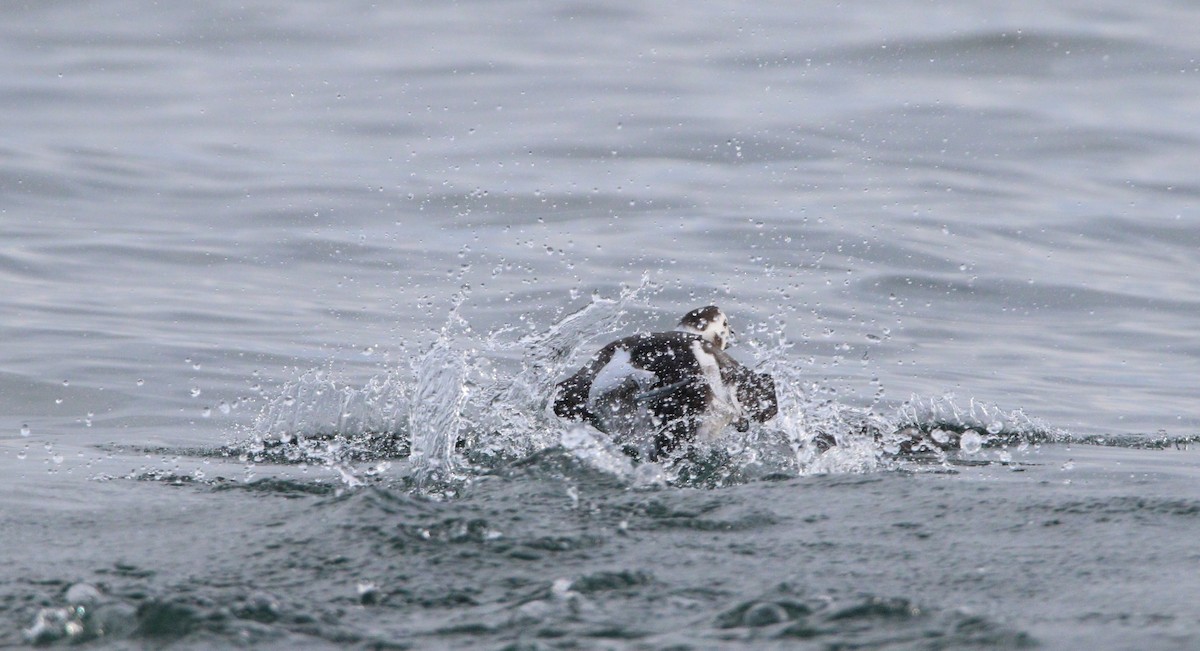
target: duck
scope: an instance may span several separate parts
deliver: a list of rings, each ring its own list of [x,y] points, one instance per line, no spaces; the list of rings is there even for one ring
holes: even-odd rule
[[[671,331],[634,334],[604,345],[581,369],[556,384],[553,399],[554,414],[562,418],[587,423],[613,439],[627,455],[638,461],[661,461],[696,441],[712,441],[731,423],[740,432],[748,432],[751,422],[767,422],[776,416],[778,409],[774,380],[769,374],[756,372],[737,361],[726,351],[734,334],[726,315],[718,306],[710,305],[688,311]]]

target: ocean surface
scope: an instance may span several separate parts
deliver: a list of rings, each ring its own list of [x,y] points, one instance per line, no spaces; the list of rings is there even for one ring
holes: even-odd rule
[[[0,647],[483,649],[1200,649],[1200,407],[1200,179],[1200,8],[1188,1],[938,2],[423,2],[5,2],[0,11]],[[546,408],[552,386],[617,335],[670,328],[686,310],[718,303],[738,333],[732,355],[777,379],[780,416],[663,464],[634,465],[593,429],[559,420]]]

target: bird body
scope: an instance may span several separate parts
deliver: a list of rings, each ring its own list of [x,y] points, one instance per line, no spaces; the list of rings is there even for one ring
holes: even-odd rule
[[[581,369],[557,385],[553,410],[562,417],[588,422],[609,435],[634,458],[656,460],[693,441],[713,440],[728,424],[735,424],[740,432],[748,430],[750,420],[762,422],[774,417],[777,407],[773,380],[769,375],[756,373],[736,361],[724,350],[732,333],[724,314],[714,305],[687,313],[675,331],[631,335],[606,345]]]

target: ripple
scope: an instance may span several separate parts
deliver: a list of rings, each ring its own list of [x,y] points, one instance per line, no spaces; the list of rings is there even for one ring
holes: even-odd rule
[[[828,647],[847,648],[869,647],[875,648],[916,644],[923,648],[968,648],[1023,649],[1037,646],[1035,639],[1027,633],[1001,625],[986,618],[960,611],[945,611],[921,607],[908,598],[871,595],[804,597],[791,584],[782,584],[761,597],[741,602],[717,616],[715,623],[718,630],[723,630],[722,639],[747,641],[761,639],[793,640],[800,639],[817,641]]]

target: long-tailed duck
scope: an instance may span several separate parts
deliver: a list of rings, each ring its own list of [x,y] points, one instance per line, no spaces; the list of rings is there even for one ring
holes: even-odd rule
[[[590,422],[597,429],[612,436],[632,457],[657,461],[686,442],[711,439],[732,422],[740,432],[748,430],[750,419],[764,423],[778,413],[773,377],[754,372],[724,352],[732,333],[725,314],[714,305],[687,312],[674,331],[633,335],[605,345],[583,368],[557,385],[553,411],[560,417]]]

